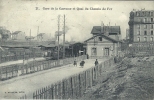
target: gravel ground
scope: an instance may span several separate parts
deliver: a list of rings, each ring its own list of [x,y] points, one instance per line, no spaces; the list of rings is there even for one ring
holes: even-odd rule
[[[81,99],[81,100],[85,99],[83,100],[154,100],[154,61],[153,57],[145,58],[127,58],[122,61],[119,65],[113,67],[104,68],[104,72],[102,76],[97,80],[92,88],[87,89],[84,95]]]

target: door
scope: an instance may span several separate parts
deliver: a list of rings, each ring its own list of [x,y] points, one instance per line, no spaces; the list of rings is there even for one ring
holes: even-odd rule
[[[109,56],[109,48],[105,48],[104,53],[105,56]]]

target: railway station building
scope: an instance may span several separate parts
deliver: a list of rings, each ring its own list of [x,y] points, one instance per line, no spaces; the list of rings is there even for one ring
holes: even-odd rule
[[[85,41],[84,41],[86,45],[86,52],[89,56],[91,58],[100,58],[113,56],[117,56],[119,52],[122,49],[120,48],[121,44],[120,40],[121,38],[121,33],[120,26],[104,26],[104,24],[100,25],[102,26],[93,26],[93,28],[91,32],[92,36],[92,37],[88,39]]]

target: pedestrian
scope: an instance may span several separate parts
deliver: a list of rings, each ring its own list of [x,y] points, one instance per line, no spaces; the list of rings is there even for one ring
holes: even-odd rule
[[[83,59],[80,63],[80,65],[83,69],[83,67],[85,63],[85,61]]]
[[[114,63],[117,63],[117,60],[115,56],[114,59]]]
[[[98,62],[96,58],[95,65],[96,67],[98,64]]]
[[[89,55],[87,53],[87,59],[89,59]]]
[[[74,62],[74,66],[77,66],[77,62],[75,58]]]

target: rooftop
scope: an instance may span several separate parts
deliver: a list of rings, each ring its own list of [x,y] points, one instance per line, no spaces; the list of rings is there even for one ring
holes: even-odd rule
[[[98,36],[101,36],[107,39],[108,40],[113,42],[114,43],[121,42],[110,37],[103,34],[98,34],[94,36],[84,41],[84,42],[88,42],[89,40],[93,39]]]
[[[22,31],[16,31],[11,34],[18,34]]]
[[[93,26],[93,28],[91,32],[91,34],[98,34],[102,33],[101,31],[102,29],[104,34],[106,32],[113,33],[117,33],[121,34],[120,27],[121,26],[102,26],[104,27],[98,26]]]

